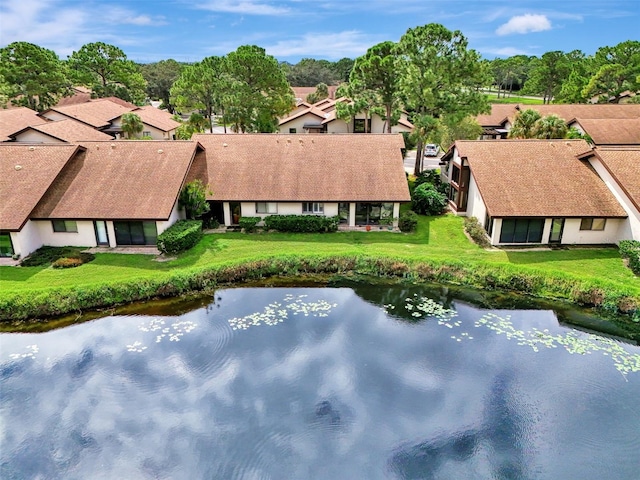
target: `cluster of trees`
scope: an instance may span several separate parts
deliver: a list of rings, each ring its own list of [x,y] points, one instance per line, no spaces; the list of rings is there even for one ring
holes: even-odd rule
[[[626,92],[640,92],[640,41],[629,40],[612,47],[607,46],[599,48],[594,55],[589,56],[578,50],[569,52],[555,51],[548,52],[539,57],[529,57],[525,55],[518,55],[503,59],[496,59],[489,62],[495,85],[504,93],[518,90],[524,94],[541,95],[546,103],[586,103],[595,98],[602,103],[618,103]]]
[[[408,30],[397,43],[387,41],[370,48],[365,55],[356,59],[347,83],[340,86],[337,94],[350,98],[352,102],[335,105],[338,117],[349,121],[356,113],[365,112],[366,117],[373,112],[383,117],[387,133],[398,122],[402,109],[409,111],[415,128],[414,134],[417,150],[415,170],[417,175],[421,170],[423,147],[426,142],[443,143],[452,138],[475,138],[482,130],[471,117],[490,110],[487,98],[480,88],[491,82],[487,68],[477,52],[468,48],[467,40],[460,31],[450,31],[440,24],[429,24]]]
[[[577,139],[581,138],[593,144],[593,142],[589,135],[580,133],[576,128],[568,128],[565,120],[556,115],[552,115],[542,116],[538,111],[531,109],[525,109],[517,114],[512,127],[509,133],[509,138],[524,139],[559,139],[566,138]]]
[[[285,61],[281,65],[288,81],[292,86],[307,87],[315,86],[319,84],[332,85],[337,85],[349,79],[349,75],[354,64],[354,60],[347,58],[343,58],[336,62],[331,62],[327,60],[318,60],[310,58],[304,58],[296,64],[291,64]]]
[[[123,51],[117,47],[99,42],[87,44],[69,56],[64,62],[51,50],[26,42],[14,42],[0,50],[0,92],[14,104],[28,107],[38,111],[43,111],[55,104],[63,97],[73,94],[72,86],[79,85],[88,86],[96,97],[116,96],[132,103],[142,103],[146,97],[146,82],[139,70],[139,66],[127,58]]]
[[[283,116],[294,108],[295,100],[289,84],[283,71],[275,58],[266,54],[265,49],[255,46],[243,46],[223,57],[212,56],[184,68],[170,90],[170,102],[180,108],[204,110],[209,121],[211,130],[214,113],[221,116],[223,125],[231,125],[236,132],[273,132],[277,130],[278,117]]]

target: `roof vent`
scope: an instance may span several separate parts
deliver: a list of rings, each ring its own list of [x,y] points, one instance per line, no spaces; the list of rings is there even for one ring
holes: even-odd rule
[[[29,146],[29,151],[33,151],[35,150],[35,146]]]
[[[291,143],[291,139],[288,138],[287,141],[287,143]]]
[[[304,142],[304,141],[301,137],[299,140],[300,145],[301,144],[305,143]]]
[[[162,154],[163,152],[163,150],[162,149],[158,149],[158,154]]]
[[[112,149],[114,149],[116,145],[114,144],[116,143],[111,143],[111,145],[110,145]]]
[[[15,167],[14,167],[16,171],[18,171],[22,169],[23,167],[20,165],[15,165]]]
[[[226,147],[229,145],[227,143],[222,143],[224,144],[221,146]]]

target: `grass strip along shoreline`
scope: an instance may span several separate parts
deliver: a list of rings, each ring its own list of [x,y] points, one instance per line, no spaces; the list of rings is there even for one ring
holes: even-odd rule
[[[168,262],[156,262],[148,255],[97,253],[94,261],[76,268],[60,270],[40,267],[0,267],[0,319],[3,323],[50,317],[156,298],[176,296],[273,276],[315,274],[360,274],[418,282],[430,282],[518,292],[540,298],[565,300],[582,305],[590,305],[612,313],[628,313],[629,330],[640,333],[638,319],[640,304],[640,279],[624,266],[616,248],[573,249],[554,251],[523,251],[483,250],[469,241],[462,231],[462,219],[448,214],[442,217],[420,217],[417,233],[399,234],[387,232],[342,232],[330,234],[288,234],[268,233],[247,235],[238,233],[206,235],[195,248]]]

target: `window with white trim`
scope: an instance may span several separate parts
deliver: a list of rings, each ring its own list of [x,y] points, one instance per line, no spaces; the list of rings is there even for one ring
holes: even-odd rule
[[[582,218],[580,226],[580,230],[604,231],[606,223],[606,218]]]
[[[77,225],[77,221],[57,220],[52,220],[53,230],[55,232],[71,232],[76,233],[78,232]]]
[[[324,212],[324,204],[321,202],[303,202],[303,213],[308,214],[323,214]]]
[[[256,202],[256,213],[261,214],[276,214],[277,212],[277,203],[275,202]]]

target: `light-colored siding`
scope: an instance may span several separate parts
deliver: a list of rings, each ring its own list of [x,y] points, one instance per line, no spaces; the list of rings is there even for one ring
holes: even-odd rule
[[[591,157],[589,161],[593,167],[628,215],[628,218],[621,223],[619,234],[619,240],[629,239],[640,240],[640,210],[639,212],[626,194],[604,166],[596,157]]]
[[[581,218],[575,219],[566,219],[562,237],[562,244],[613,244],[619,242],[619,230],[622,223],[625,223],[619,219],[614,219],[610,218],[606,220],[605,228],[603,231],[585,230],[580,230]],[[548,234],[545,240],[548,240]]]
[[[15,254],[19,255],[23,258],[43,245],[37,225],[36,226],[34,221],[28,220],[22,229],[18,232],[11,232],[11,237]]]
[[[167,221],[157,221],[156,223],[157,231],[158,235],[163,232],[168,228],[179,220],[186,218],[184,209],[178,207],[178,202],[176,202],[173,208],[170,216]]]
[[[69,117],[60,113],[53,111],[49,111],[51,112],[46,112],[42,114],[41,115],[46,118],[53,121],[59,121],[68,119],[73,117]]]
[[[486,211],[486,207],[483,201],[474,178],[471,174],[470,176],[467,205],[466,216],[472,217],[472,216],[477,218],[481,225],[485,225]]]
[[[304,124],[307,123],[320,124],[323,120],[315,115],[311,114],[307,114],[293,120],[284,124],[279,127],[279,133],[288,134],[291,128],[296,128],[296,134],[305,133]]]
[[[16,136],[15,142],[20,143],[28,143],[32,144],[37,143],[66,143],[64,141],[34,130],[29,129],[22,133]]]
[[[33,222],[37,226],[41,240],[43,245],[54,246],[83,246],[92,247],[97,246],[93,221],[76,221],[78,232],[53,232],[53,223],[49,220],[38,220]]]

